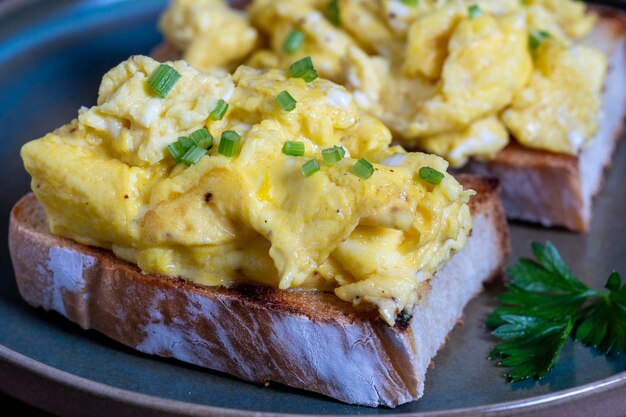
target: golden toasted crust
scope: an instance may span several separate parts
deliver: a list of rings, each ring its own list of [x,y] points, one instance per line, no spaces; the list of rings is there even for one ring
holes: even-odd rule
[[[57,311],[83,327],[95,329],[125,344],[144,352],[171,357],[228,373],[253,382],[275,381],[324,394],[349,403],[393,406],[419,398],[423,392],[424,374],[429,363],[460,315],[463,307],[480,288],[483,281],[498,274],[508,252],[508,236],[502,209],[497,196],[497,181],[462,176],[463,185],[479,191],[471,204],[474,228],[466,247],[449,261],[432,280],[430,292],[410,322],[390,327],[371,312],[364,312],[328,293],[284,291],[276,289],[245,286],[233,288],[199,286],[184,280],[142,273],[137,267],[117,258],[110,251],[84,246],[49,233],[43,209],[31,193],[15,204],[11,216],[9,244],[18,286],[22,297],[32,305]]]

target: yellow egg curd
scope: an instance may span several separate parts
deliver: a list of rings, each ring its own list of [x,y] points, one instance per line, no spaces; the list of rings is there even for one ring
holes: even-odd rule
[[[183,61],[167,63],[181,76],[164,98],[159,98],[148,85],[160,64],[149,57],[134,56],[104,75],[96,106],[79,110],[78,118],[42,138],[27,143],[21,150],[25,166],[32,177],[32,189],[47,211],[51,232],[86,244],[110,249],[120,258],[137,264],[143,271],[187,279],[201,285],[257,284],[287,289],[333,291],[340,299],[368,308],[376,308],[391,326],[400,312],[410,312],[419,301],[422,289],[452,254],[464,246],[472,224],[467,202],[473,192],[465,189],[447,172],[447,162],[438,156],[409,152],[391,145],[391,133],[378,119],[360,112],[352,95],[343,87],[320,78],[308,82],[280,70],[257,70],[243,65],[232,74],[218,75],[202,72]],[[178,163],[168,146],[204,127],[212,134],[215,143],[193,163]],[[220,151],[225,131],[235,131],[241,138],[233,154]],[[304,144],[304,155],[293,156],[282,151],[287,141]],[[340,161],[323,162],[322,149],[341,149]],[[284,90],[296,101],[292,111],[276,100]],[[361,175],[355,167],[364,158],[374,170]],[[221,99],[230,106],[222,118],[214,112]],[[320,170],[306,171],[302,167],[313,159]],[[436,173],[435,180],[422,172]]]
[[[597,16],[587,12],[582,0],[420,0],[415,2],[396,0],[252,0],[246,11],[233,11],[220,0],[174,0],[161,19],[161,27],[167,41],[182,50],[188,61],[202,69],[229,68],[223,63],[237,50],[239,62],[259,68],[286,68],[296,59],[310,55],[321,76],[346,86],[360,108],[380,120],[393,131],[398,142],[443,156],[455,167],[463,166],[470,158],[481,160],[491,159],[508,144],[511,136],[524,146],[573,155],[589,144],[597,131],[601,94],[607,64],[602,52],[578,44],[593,28]],[[231,21],[225,34],[210,23],[209,13],[217,15],[212,21]],[[244,32],[256,33],[257,49],[251,42]],[[293,32],[298,32],[299,42],[286,44]],[[212,46],[202,48],[185,45],[205,42]],[[237,48],[220,46],[237,41]]]

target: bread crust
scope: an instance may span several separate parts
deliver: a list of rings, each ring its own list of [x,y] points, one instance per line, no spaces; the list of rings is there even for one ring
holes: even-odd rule
[[[460,181],[480,192],[470,203],[475,225],[466,248],[454,255],[432,280],[430,292],[410,322],[390,327],[371,312],[360,311],[330,293],[286,291],[270,288],[243,286],[232,288],[199,286],[184,280],[142,273],[136,266],[119,259],[107,250],[85,246],[50,234],[43,208],[31,193],[15,204],[11,214],[9,245],[20,294],[31,305],[58,312],[87,329],[94,329],[120,342],[143,352],[177,359],[234,375],[242,379],[258,383],[273,381],[323,394],[351,404],[392,407],[422,397],[425,370],[471,297],[480,290],[482,282],[498,274],[509,251],[508,233],[503,211],[497,195],[497,181],[463,176]],[[439,305],[445,298],[447,305]]]

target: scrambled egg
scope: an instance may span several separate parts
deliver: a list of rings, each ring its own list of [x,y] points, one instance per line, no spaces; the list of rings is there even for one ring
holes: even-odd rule
[[[117,256],[137,264],[143,271],[185,278],[202,285],[260,284],[286,289],[333,291],[340,299],[377,310],[391,326],[397,314],[410,311],[420,300],[422,289],[451,255],[463,247],[472,225],[467,202],[473,192],[466,190],[446,172],[447,163],[438,156],[406,152],[399,146],[391,147],[391,133],[379,120],[360,112],[351,94],[341,86],[319,78],[310,83],[286,75],[282,70],[257,70],[243,65],[232,74],[218,76],[201,72],[183,61],[168,63],[182,75],[165,99],[157,98],[146,85],[160,63],[137,55],[108,72],[101,83],[97,105],[80,111],[77,119],[40,139],[25,144],[21,155],[32,178],[32,188],[47,211],[51,232],[82,243],[111,249]],[[217,142],[195,165],[177,164],[165,146],[203,127],[209,130],[218,142],[221,132],[233,129],[242,136],[238,154],[231,158],[219,154]],[[346,157],[306,178],[300,171],[302,164],[332,145],[344,148]],[[365,156],[376,169],[366,181],[350,172],[357,159]],[[294,111],[283,111],[274,98],[285,89],[298,101]],[[420,178],[419,170],[426,165],[445,174],[437,186]],[[289,156],[281,152],[286,141],[304,142],[305,156]],[[209,116],[220,98],[231,106],[223,119],[215,121]]]
[[[589,144],[597,129],[600,95],[606,69],[606,59],[599,51],[579,46],[577,42],[592,30],[597,16],[586,12],[584,2],[573,0],[421,0],[412,6],[400,0],[338,0],[338,16],[329,11],[329,0],[252,0],[245,13],[249,27],[259,31],[262,46],[252,51],[242,47],[246,54],[240,62],[258,68],[286,68],[297,59],[310,55],[321,76],[346,86],[361,109],[382,121],[402,144],[420,148],[443,156],[455,167],[464,165],[469,158],[490,159],[508,144],[510,135],[524,146],[573,155]],[[284,49],[284,42],[293,30],[301,32],[305,39],[295,53]],[[206,6],[212,1],[202,0],[173,1],[171,10]],[[205,70],[222,67],[219,60],[191,59],[191,63]],[[549,34],[538,46],[528,39],[538,34]],[[163,27],[167,40],[178,37],[176,30]]]
[[[240,13],[232,9],[222,0],[178,0],[164,13],[160,20],[160,26],[163,32],[168,34],[167,39],[172,46],[184,52],[183,59],[193,63],[200,68],[219,67],[234,69],[240,60],[246,57],[256,45],[258,37],[257,31],[249,25],[246,18]]]

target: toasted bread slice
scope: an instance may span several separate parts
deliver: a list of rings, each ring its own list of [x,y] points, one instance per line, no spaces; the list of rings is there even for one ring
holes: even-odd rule
[[[110,251],[82,245],[50,234],[43,208],[31,193],[16,203],[11,214],[9,244],[19,291],[29,304],[58,312],[87,329],[95,329],[120,342],[143,352],[177,359],[234,375],[246,380],[261,383],[273,381],[323,394],[351,404],[396,406],[420,398],[423,393],[425,373],[430,362],[459,318],[466,303],[481,290],[481,283],[499,274],[509,250],[508,229],[498,194],[497,181],[464,175],[460,182],[479,193],[470,202],[473,219],[473,229],[466,246],[443,266],[431,281],[429,292],[410,320],[391,327],[372,313],[359,311],[331,293],[286,291],[259,287],[202,287],[181,279],[144,274],[136,266],[116,258]]]
[[[583,150],[577,157],[529,149],[513,143],[498,154],[494,160],[484,163],[473,161],[463,170],[471,173],[494,176],[500,179],[503,188],[502,199],[508,217],[542,224],[546,226],[562,226],[575,231],[587,231],[591,221],[593,197],[600,190],[605,170],[609,165],[619,140],[623,137],[626,112],[626,14],[610,8],[595,8],[600,15],[599,23],[585,43],[603,51],[608,57],[609,67],[602,104],[602,115],[599,130],[592,145]]]

